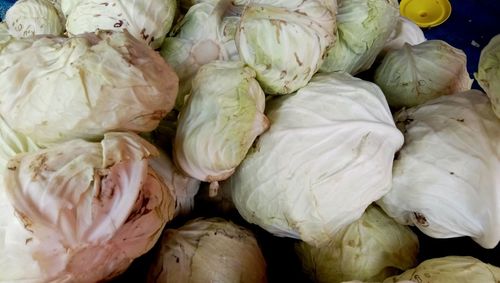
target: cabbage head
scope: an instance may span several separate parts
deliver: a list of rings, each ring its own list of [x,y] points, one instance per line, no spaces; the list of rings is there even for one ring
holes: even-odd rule
[[[491,39],[489,43],[485,46],[481,52],[478,69],[478,72],[474,75],[479,84],[484,90],[490,99],[495,115],[500,118],[500,34]]]
[[[236,43],[240,57],[245,63],[256,71],[257,79],[267,94],[289,94],[306,85],[319,68],[323,60],[326,50],[334,43],[335,17],[336,5],[335,1],[317,0],[302,1],[298,0],[289,1],[277,0],[256,0],[249,3],[243,12],[236,36]]]
[[[165,38],[160,51],[162,56],[175,71],[178,75],[180,80],[179,93],[176,102],[176,109],[180,110],[184,104],[186,95],[191,91],[192,84],[192,80],[200,67],[212,61],[218,60],[225,61],[234,61],[239,59],[234,40],[237,27],[239,23],[239,10],[241,7],[234,6],[230,0],[214,0],[212,1],[200,1],[189,9],[183,18],[174,28],[172,32],[174,36]]]
[[[65,29],[60,17],[60,13],[52,3],[48,0],[19,0],[14,3],[14,5],[9,8],[5,16],[5,23],[7,24],[9,33],[13,36],[19,38],[28,38],[37,35],[62,35]]]
[[[389,105],[397,109],[404,107],[413,107],[440,96],[452,94],[470,89],[473,81],[469,76],[467,71],[466,56],[462,50],[453,47],[444,41],[438,40],[429,40],[414,46],[406,44],[400,49],[389,51],[375,71],[374,82],[380,86],[387,98]]]
[[[421,28],[412,21],[405,17],[400,16],[395,29],[387,40],[382,50],[379,54],[379,57],[385,55],[388,51],[392,50],[396,50],[401,48],[407,43],[411,45],[416,45],[426,41],[425,36]]]
[[[156,283],[178,282],[203,283],[207,282],[230,283],[236,282],[245,283],[266,283],[266,263],[253,233],[245,228],[221,218],[198,218],[190,221],[177,229],[166,229],[159,243],[159,250],[153,260],[148,276],[147,282]]]
[[[66,30],[70,36],[101,30],[106,30],[123,31],[125,28],[133,36],[148,43],[154,49],[159,48],[172,26],[177,7],[177,0],[149,0],[145,1],[137,0],[80,0],[74,2],[67,12]]]
[[[321,66],[320,71],[324,72],[343,71],[354,75],[362,71],[369,69],[384,46],[385,43],[397,26],[399,14],[398,1],[394,0],[338,0],[337,27],[337,42],[327,51],[325,60]]]
[[[492,283],[496,283],[500,281],[500,268],[483,262],[475,258],[466,256],[449,256],[445,257],[429,259],[419,264],[416,268],[410,269],[397,276],[391,277],[383,281],[383,283],[387,283],[406,282],[402,280],[412,280],[409,282],[428,283],[467,283],[471,282]]]
[[[314,282],[334,283],[349,280],[380,281],[390,276],[413,267],[417,264],[417,257],[419,246],[417,235],[413,233],[409,227],[400,224],[388,216],[377,206],[371,205],[358,220],[347,226],[332,237],[328,244],[317,247],[312,246],[302,242],[296,245],[295,249],[302,263],[305,273],[309,275]]]
[[[255,78],[255,72],[240,62],[231,62],[215,61],[201,67],[193,81],[193,87],[190,95],[180,114],[175,138],[174,149],[175,162],[186,174],[202,181],[214,182],[224,180],[230,176],[245,157],[254,140],[268,128],[269,124],[264,112],[265,102],[265,95]]]
[[[274,235],[297,238],[316,246],[326,243],[341,229],[358,219],[369,205],[389,191],[392,177],[392,165],[394,154],[403,144],[403,137],[396,127],[384,96],[380,89],[374,84],[342,73],[316,75],[307,85],[293,94],[278,97],[266,101],[266,113],[272,127],[260,136],[234,174],[224,184],[224,189],[230,190],[235,206],[244,219],[260,226]]]
[[[145,44],[125,32],[100,32],[96,34],[85,34],[74,38],[51,37],[10,41],[0,53],[0,113],[12,129],[29,137],[39,144],[47,144],[75,138],[100,139],[105,132],[116,130],[128,130],[138,132],[150,131],[157,127],[159,121],[173,108],[178,86],[178,79],[176,75],[160,56]]]
[[[385,212],[403,224],[416,226],[424,233],[435,238],[447,238],[468,236],[485,248],[494,248],[500,240],[500,215],[498,211],[500,204],[500,181],[499,177],[500,159],[500,120],[494,114],[487,96],[477,89],[438,98],[418,106],[400,111],[395,118],[405,137],[405,144],[398,154],[394,164],[392,189],[378,202]]]
[[[58,144],[52,147],[31,153],[19,154],[10,160],[4,177],[0,182],[0,250],[0,282],[99,282],[112,278],[125,270],[133,260],[151,249],[159,237],[164,226],[173,217],[175,198],[149,163],[152,157],[157,155],[157,149],[135,134],[114,132],[106,134],[102,142],[90,142],[78,139]]]

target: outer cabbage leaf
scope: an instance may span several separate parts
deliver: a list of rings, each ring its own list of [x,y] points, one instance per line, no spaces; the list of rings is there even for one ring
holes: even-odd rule
[[[327,51],[325,60],[321,66],[320,71],[324,72],[343,71],[354,75],[362,71],[369,69],[382,49],[385,43],[397,25],[399,13],[398,4],[397,0],[338,0],[337,27],[337,42]]]
[[[0,117],[0,175],[2,175],[6,167],[9,160],[17,154],[21,153],[32,152],[41,148],[29,138],[21,134],[16,132],[6,123],[4,119]]]
[[[368,207],[361,218],[346,227],[333,236],[327,245],[317,247],[311,246],[303,242],[296,245],[296,252],[301,260],[305,272],[310,275],[312,280],[319,283],[323,282],[334,283],[348,280],[379,281],[413,267],[417,264],[417,257],[419,246],[418,238],[409,227],[400,224],[388,216],[377,206],[373,205]]]
[[[148,282],[162,283],[169,282],[184,282],[197,283],[210,282],[231,283],[235,282],[248,283],[266,283],[266,263],[254,235],[248,230],[233,223],[220,218],[212,218],[206,219],[198,218],[187,223],[178,229],[169,229],[164,231],[160,244],[160,249],[155,258],[148,274]]]
[[[11,41],[0,53],[0,113],[14,130],[31,138],[40,145],[76,138],[100,139],[105,132],[113,130],[129,130],[138,132],[151,131],[157,126],[159,122],[173,107],[178,87],[178,79],[176,75],[159,55],[142,42],[135,39],[127,33],[115,32],[102,32],[70,38],[43,38]]]
[[[334,42],[335,18],[336,5],[335,1],[263,1],[251,1],[243,12],[236,36],[236,43],[241,59],[256,71],[258,80],[264,90],[268,94],[289,94],[306,85],[319,68],[323,60],[326,50]]]
[[[6,44],[7,45],[13,38],[9,33],[7,24],[4,22],[0,22],[0,53]]]
[[[238,211],[248,222],[257,224],[275,235],[299,238],[315,246],[324,244],[341,229],[359,218],[370,203],[378,199],[390,189],[392,175],[391,171],[394,154],[403,144],[403,136],[395,126],[383,93],[376,85],[341,73],[316,75],[308,85],[291,95],[279,97],[266,101],[266,112],[271,124],[270,129],[260,136],[232,177],[224,184],[232,193],[232,197]]]
[[[449,95],[470,89],[473,81],[469,76],[467,71],[466,56],[463,51],[455,48],[443,41],[439,40],[429,40],[417,45],[412,46],[406,43],[401,49],[389,51],[375,71],[374,82],[380,86],[387,98],[389,105],[397,109],[404,107],[413,107],[443,95]]]
[[[500,117],[500,34],[491,39],[489,43],[485,46],[481,52],[478,69],[478,72],[474,75],[479,84],[484,90],[490,99],[492,107],[497,117]]]
[[[395,118],[405,135],[405,144],[394,163],[392,190],[378,202],[387,213],[403,224],[416,225],[423,233],[436,238],[445,238],[469,236],[485,248],[494,248],[500,240],[500,174],[500,120],[494,115],[487,97],[477,89],[439,98],[416,107],[404,110],[398,113]]]
[[[437,282],[442,283],[467,283],[471,282],[492,283],[497,283],[500,279],[500,268],[483,262],[473,257],[448,256],[446,257],[430,259],[423,262],[415,268],[407,271],[400,275],[388,278],[382,282],[385,283],[406,282],[404,280],[412,280],[409,282],[429,283],[433,283]]]
[[[64,16],[67,17],[74,7],[75,7],[83,0],[54,0],[57,1],[60,3],[61,10]]]
[[[0,222],[0,282],[96,282],[108,279],[125,270],[134,259],[147,252],[154,245],[167,221],[173,217],[175,198],[149,164],[149,159],[158,153],[154,147],[134,134],[120,133],[108,133],[100,143],[74,140],[32,153],[18,155],[9,162],[4,181],[5,185],[0,191],[0,207],[2,214]]]
[[[19,0],[14,3],[14,5],[10,7],[5,16],[5,23],[7,24],[9,33],[14,37],[23,38],[28,38],[38,34],[61,35],[64,31],[64,26],[61,20],[59,12],[49,0]]]
[[[239,60],[239,58],[234,39],[239,22],[241,10],[241,7],[234,6],[230,0],[215,0],[213,1],[203,1],[191,7],[182,20],[173,30],[175,36],[166,38],[161,47],[160,53],[164,58],[173,68],[179,76],[180,80],[179,93],[176,103],[176,109],[180,110],[184,104],[186,95],[191,91],[192,84],[191,81],[201,66],[215,60],[232,61]]]
[[[193,88],[188,100],[180,114],[175,138],[174,149],[175,163],[187,174],[199,180],[213,182],[227,179],[244,158],[256,137],[266,130],[269,125],[267,118],[263,113],[265,105],[265,95],[255,78],[255,72],[240,62],[228,62],[216,61],[201,67],[193,81]]]
[[[150,45],[153,49],[159,48],[169,30],[171,29],[177,7],[177,0],[150,0],[146,1],[136,0],[108,0],[104,1],[100,0],[80,0],[74,4],[67,16],[66,29],[70,36],[101,30],[108,30],[121,31],[126,30],[136,38],[144,41]]]
[[[420,27],[406,17],[400,16],[397,24],[395,28],[386,42],[382,50],[379,54],[379,56],[385,55],[388,51],[392,50],[396,50],[402,48],[406,42],[411,45],[416,45],[426,41],[425,35]]]
[[[157,172],[169,189],[171,194],[175,196],[175,215],[188,215],[194,208],[194,197],[198,192],[200,185],[200,181],[189,177],[182,173],[174,164],[169,156],[160,150],[160,155],[150,160],[151,167]]]

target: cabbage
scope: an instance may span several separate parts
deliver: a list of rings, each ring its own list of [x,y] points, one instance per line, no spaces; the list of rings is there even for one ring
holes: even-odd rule
[[[415,225],[424,233],[435,238],[446,238],[468,236],[485,248],[494,248],[500,240],[500,215],[498,211],[500,204],[500,142],[500,120],[494,115],[487,97],[477,89],[439,98],[416,107],[400,111],[395,118],[405,135],[405,144],[394,163],[392,190],[378,202],[387,213],[403,224]]]
[[[321,66],[320,71],[324,72],[343,71],[352,74],[356,74],[371,67],[377,56],[384,46],[385,43],[397,26],[399,13],[397,0],[338,0],[337,27],[337,42],[327,51],[325,60]]]
[[[167,37],[164,41],[161,47],[160,54],[173,68],[179,76],[180,80],[179,93],[176,103],[176,109],[180,110],[184,104],[185,96],[191,91],[191,82],[196,73],[201,66],[215,60],[238,60],[238,54],[234,40],[237,26],[239,22],[239,8],[231,4],[230,0],[216,0],[212,1],[201,1],[190,8],[182,20],[173,30],[175,37]]]
[[[207,282],[230,283],[236,282],[245,283],[266,283],[266,263],[254,235],[248,230],[233,223],[220,218],[197,218],[176,229],[166,229],[160,241],[160,248],[154,259],[149,272],[147,282],[161,283],[172,282],[184,282],[197,283]]]
[[[66,30],[72,36],[88,32],[93,32],[99,30],[107,30],[122,31],[125,29],[136,38],[144,41],[150,45],[154,49],[159,48],[172,25],[176,11],[177,5],[177,0],[154,0],[142,1],[136,0],[132,1],[116,0],[81,0],[73,2],[70,8],[65,7],[67,13]]]
[[[178,86],[178,80],[176,75],[158,54],[143,43],[135,39],[127,33],[115,32],[100,32],[71,38],[44,38],[11,41],[0,53],[0,113],[12,129],[29,137],[39,144],[47,144],[77,138],[100,139],[105,132],[113,130],[127,130],[139,132],[152,131],[159,122],[173,107]]]
[[[484,90],[490,99],[492,107],[497,117],[500,117],[500,34],[491,39],[489,43],[485,46],[481,52],[478,69],[478,72],[474,75],[479,84]]]
[[[414,46],[406,44],[400,49],[389,51],[375,71],[374,82],[380,86],[386,96],[390,106],[396,108],[416,106],[437,97],[444,95],[449,95],[470,89],[473,81],[471,80],[467,71],[466,56],[463,51],[455,48],[443,41],[439,40],[430,40]]]
[[[396,50],[402,48],[406,42],[410,45],[416,45],[426,41],[424,34],[420,27],[410,20],[400,15],[397,25],[386,42],[382,50],[379,54],[379,56],[385,55],[388,51],[392,50]]]
[[[236,207],[245,220],[258,225],[275,235],[299,238],[315,246],[324,244],[341,229],[359,218],[370,203],[378,199],[390,189],[392,165],[394,154],[403,143],[403,136],[396,128],[383,94],[376,85],[341,73],[316,75],[308,85],[291,95],[277,97],[266,102],[266,112],[271,124],[270,129],[260,136],[234,174],[224,185],[231,193]]]
[[[288,1],[278,0],[254,0],[248,5],[243,12],[236,36],[236,43],[241,59],[257,72],[257,79],[266,93],[271,94],[286,94],[291,93],[306,85],[322,63],[326,50],[334,41],[336,1],[316,0],[305,1],[299,0]]]
[[[417,236],[407,227],[399,224],[394,220],[386,215],[381,209],[373,205],[368,207],[361,218],[346,227],[333,236],[327,245],[317,247],[311,246],[303,242],[296,245],[296,252],[301,260],[305,273],[310,275],[312,280],[319,283],[324,282],[332,283],[355,279],[369,281],[380,281],[391,275],[397,274],[402,270],[406,270],[416,265],[416,257],[418,253],[419,245]]]
[[[40,34],[61,35],[64,31],[63,23],[61,20],[59,12],[49,0],[19,0],[10,7],[5,16],[5,23],[7,24],[9,33],[14,37],[25,38]]]
[[[263,92],[255,78],[255,72],[239,62],[226,62],[216,61],[201,67],[193,81],[193,88],[188,100],[180,114],[174,145],[174,154],[176,163],[186,174],[202,181],[214,182],[226,179],[231,175],[244,158],[255,138],[267,129],[269,125],[268,121],[264,114],[265,96]]]
[[[427,283],[433,283],[437,282],[442,283],[467,283],[471,282],[492,283],[497,283],[500,279],[500,268],[483,262],[473,257],[459,256],[448,256],[446,257],[430,259],[423,262],[415,268],[407,271],[400,275],[388,278],[382,282],[387,283],[402,282],[402,280],[413,280],[410,282]]]
[[[149,163],[151,157],[158,154],[154,147],[133,133],[108,133],[101,142],[89,142],[82,140],[74,140],[32,153],[16,155],[9,163],[0,190],[0,216],[0,282],[99,282],[115,276],[126,269],[134,259],[147,252],[157,241],[165,224],[173,217],[175,198]]]

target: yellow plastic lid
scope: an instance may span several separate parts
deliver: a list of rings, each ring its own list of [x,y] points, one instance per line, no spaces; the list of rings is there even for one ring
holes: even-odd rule
[[[436,26],[442,23],[447,20],[451,13],[451,5],[448,0],[402,0],[400,4],[400,11],[401,15],[407,17],[421,27],[431,27]]]

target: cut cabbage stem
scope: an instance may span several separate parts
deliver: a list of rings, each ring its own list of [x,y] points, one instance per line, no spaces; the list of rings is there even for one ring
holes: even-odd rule
[[[209,197],[212,198],[217,196],[218,194],[219,189],[219,185],[218,181],[214,181],[210,183],[209,188]]]

